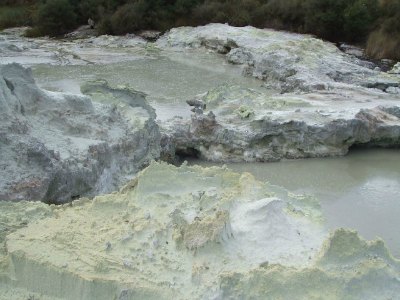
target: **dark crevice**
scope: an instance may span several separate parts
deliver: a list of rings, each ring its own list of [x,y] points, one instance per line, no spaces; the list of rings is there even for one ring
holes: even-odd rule
[[[384,148],[389,149],[400,149],[400,140],[396,141],[390,140],[381,140],[377,141],[373,141],[365,143],[356,143],[350,146],[348,150],[348,152],[356,151],[366,149],[380,149]]]
[[[14,93],[15,88],[14,86],[11,81],[10,81],[7,79],[3,77],[4,80],[7,86],[11,92],[13,95]]]
[[[200,151],[192,147],[189,147],[185,148],[177,149],[175,153],[179,160],[184,160],[190,158],[192,158],[199,159],[201,155]]]

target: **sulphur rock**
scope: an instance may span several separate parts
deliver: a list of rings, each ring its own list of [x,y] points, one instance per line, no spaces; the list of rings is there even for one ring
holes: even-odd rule
[[[163,163],[153,163],[118,193],[96,197],[93,201],[81,199],[67,205],[45,208],[44,204],[24,202],[12,203],[12,207],[3,206],[0,212],[0,219],[10,215],[11,224],[15,224],[5,236],[4,255],[5,264],[1,265],[0,299],[4,295],[40,295],[41,299],[206,299],[318,299],[395,299],[400,291],[400,262],[392,257],[382,241],[365,241],[355,232],[341,228],[327,235],[318,202],[307,197],[294,195],[283,189],[257,181],[248,173],[238,174],[223,168],[205,168],[183,165],[179,168]],[[24,217],[25,211],[30,220],[22,225],[17,220]]]
[[[228,62],[238,65],[242,65],[244,75],[256,77],[264,81],[267,86],[278,89],[283,92],[324,90],[338,87],[338,83],[342,83],[377,88],[384,90],[400,86],[399,78],[374,70],[374,65],[370,66],[361,60],[351,55],[346,54],[341,51],[333,44],[310,36],[266,29],[258,29],[250,26],[242,27],[235,27],[224,24],[210,24],[205,26],[193,27],[181,27],[172,29],[157,41],[157,45],[162,48],[170,48],[182,51],[189,51],[194,48],[205,48],[225,55]]]
[[[400,145],[400,129],[399,96],[367,88],[343,86],[343,90],[323,91],[308,93],[292,93],[278,94],[245,88],[235,85],[221,85],[195,98],[205,104],[205,111],[197,111],[188,119],[172,119],[162,124],[163,141],[174,147],[163,146],[163,151],[170,157],[176,154],[194,155],[212,161],[274,161],[286,158],[291,159],[345,155],[351,146],[358,145],[393,147]]]
[[[121,90],[113,90],[104,86],[103,92],[110,101],[106,103],[93,102],[88,96],[50,92],[38,88],[32,76],[30,69],[26,69],[17,64],[0,65],[0,147],[2,155],[0,159],[0,200],[38,200],[55,203],[67,202],[84,195],[92,196],[101,193],[111,192],[127,182],[143,166],[159,156],[159,133],[154,111],[145,101],[143,94]],[[114,97],[124,98],[125,103],[121,100],[119,105],[112,105]]]
[[[249,174],[238,174],[222,168],[206,168],[183,166],[178,168],[164,163],[153,163],[141,172],[134,183],[127,185],[122,192],[97,197],[92,201],[82,199],[57,208],[53,214],[8,234],[6,239],[9,285],[43,295],[65,299],[132,299],[136,297],[148,299],[190,299],[213,298],[219,294],[220,275],[224,271],[248,270],[266,261],[293,266],[307,266],[310,262],[309,257],[316,257],[326,233],[318,217],[321,213],[317,207],[274,187],[257,181]],[[303,214],[293,213],[295,211],[309,211]]]
[[[248,272],[242,272],[226,273],[222,275],[220,299],[259,299],[263,298],[280,299],[328,299],[332,300],[379,299],[396,299],[400,291],[400,281],[398,276],[400,269],[400,261],[393,258],[389,253],[383,242],[379,240],[368,242],[360,238],[356,232],[338,228],[325,242],[316,260],[312,267],[302,269],[289,267],[279,264],[262,265]]]

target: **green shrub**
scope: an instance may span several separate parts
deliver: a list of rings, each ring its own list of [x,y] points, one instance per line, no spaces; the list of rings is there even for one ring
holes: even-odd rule
[[[26,37],[33,38],[42,36],[42,35],[38,28],[37,27],[33,27],[28,29],[24,32],[24,36]]]
[[[26,5],[20,5],[16,6],[0,6],[0,30],[5,28],[23,26],[27,26],[32,24],[31,13],[31,7]]]
[[[195,21],[195,23],[199,25],[203,25],[209,23],[217,22],[220,23],[224,23],[228,22],[229,17],[228,15],[224,10],[224,4],[219,2],[213,2],[209,1],[211,2],[206,2],[196,7],[193,12],[193,17]]]
[[[400,0],[386,0],[381,3],[380,17],[375,30],[369,35],[366,47],[366,52],[368,56],[378,59],[387,58],[398,60],[400,60]]]
[[[175,4],[174,5],[174,10],[177,15],[182,16],[186,16],[190,14],[191,14],[192,10],[202,2],[201,0],[176,0]]]
[[[78,5],[78,11],[79,17],[82,22],[86,23],[89,18],[96,21],[97,23],[100,19],[100,12],[104,12],[104,8],[106,4],[106,1],[102,0],[82,0]]]
[[[368,35],[379,16],[379,5],[377,0],[356,0],[353,4],[348,6],[344,11],[344,21],[343,32],[344,34],[343,39],[350,41],[365,41]]]
[[[400,23],[400,0],[37,0],[41,1],[36,14],[35,28],[26,33],[32,36],[47,34],[52,35],[62,34],[72,29],[78,24],[87,24],[88,17],[95,20],[98,32],[102,34],[123,34],[147,29],[166,30],[172,27],[189,25],[194,26],[212,23],[227,23],[234,26],[240,26],[251,25],[259,27],[269,27],[304,33],[307,32],[332,41],[346,41],[366,44],[368,53],[374,57],[399,57]],[[9,5],[14,5],[12,9],[8,7],[0,10],[0,28],[15,26],[26,25],[25,20],[29,21],[31,13],[27,16],[15,5],[16,1],[24,6],[35,1],[35,0],[0,0]]]
[[[146,12],[147,6],[144,1],[140,1],[132,4],[126,4],[122,6],[115,12],[111,18],[111,22],[112,30],[114,34],[118,34],[131,33],[141,29],[149,26],[146,19]]]
[[[395,34],[400,33],[400,0],[387,0],[382,2],[382,5],[380,21],[380,29],[384,32],[388,34]]]
[[[278,29],[283,29],[297,31],[303,31],[305,15],[305,8],[303,0],[270,0],[265,6],[266,16],[268,25]]]
[[[390,34],[382,30],[376,30],[370,34],[368,40],[366,48],[366,53],[369,57],[377,59],[389,58],[400,61],[400,34],[398,33],[394,34]]]
[[[39,6],[37,13],[36,23],[35,25],[42,35],[46,35],[55,36],[63,34],[73,29],[77,26],[77,16],[74,10],[74,8],[68,0],[48,0]]]
[[[344,12],[348,5],[351,0],[309,0],[305,2],[305,29],[306,31],[317,35],[323,38],[333,40],[339,40],[343,37]]]

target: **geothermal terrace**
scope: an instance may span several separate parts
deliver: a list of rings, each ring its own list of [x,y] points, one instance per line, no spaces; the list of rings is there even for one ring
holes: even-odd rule
[[[206,26],[174,28],[153,42],[137,36],[96,36],[73,33],[63,39],[23,38],[24,28],[9,29],[0,33],[0,299],[101,299],[400,299],[400,222],[400,63],[393,62],[389,67],[341,51],[333,44],[310,36],[249,27],[239,28],[221,24],[211,24]]]

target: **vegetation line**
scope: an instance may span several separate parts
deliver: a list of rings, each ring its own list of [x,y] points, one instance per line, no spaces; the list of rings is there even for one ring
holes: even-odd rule
[[[147,29],[163,31],[174,27],[187,25],[192,26],[202,25],[213,22],[226,23],[235,26],[241,26],[250,25],[262,28],[268,27],[302,33],[310,33],[328,40],[355,43],[365,46],[367,54],[374,59],[388,58],[400,60],[400,0],[16,0],[2,0],[0,7],[0,29],[20,25],[31,25],[35,26],[27,34],[31,36],[47,35],[54,36],[61,35],[74,29],[79,25],[86,24],[89,18],[95,21],[98,32],[102,34],[114,34],[118,35]]]

